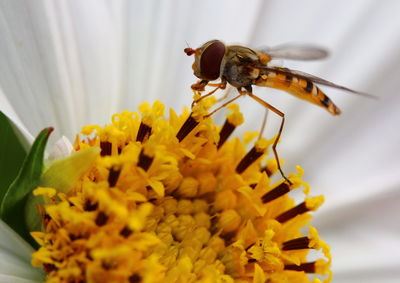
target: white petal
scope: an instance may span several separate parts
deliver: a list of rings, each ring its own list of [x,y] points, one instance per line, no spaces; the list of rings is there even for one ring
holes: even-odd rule
[[[400,192],[398,189],[400,185],[400,176],[397,174],[386,175],[384,183],[379,180],[376,182],[360,182],[359,186],[363,188],[368,193],[364,196],[357,197],[350,195],[349,199],[342,197],[340,202],[339,197],[335,200],[328,199],[325,208],[322,208],[316,215],[316,221],[314,225],[319,228],[321,236],[331,245],[334,261],[333,265],[335,274],[341,275],[350,274],[358,269],[364,269],[370,271],[388,271],[388,274],[396,270],[400,270],[400,239],[398,236],[400,230],[400,226],[395,216],[400,214]],[[378,282],[383,272],[377,272],[373,277]],[[358,189],[354,185],[353,188]]]
[[[54,143],[52,151],[49,154],[48,159],[51,161],[57,159],[59,159],[64,158],[69,156],[73,150],[73,146],[67,137],[63,136],[60,139]]]
[[[28,151],[30,147],[34,140],[34,137],[29,133],[25,126],[20,119],[20,118],[10,103],[0,87],[0,104],[1,108],[0,109],[11,121],[15,132],[21,142],[22,146],[26,149],[24,150]]]
[[[35,278],[40,280],[42,277],[39,271],[35,271],[31,265],[25,261],[23,261],[11,254],[0,251],[0,274],[3,275],[16,276],[14,277],[29,279],[35,279]]]
[[[40,281],[43,277],[43,273],[40,269],[32,267],[30,263],[31,259],[31,255],[34,251],[32,247],[27,243],[6,224],[0,219],[0,276],[12,276],[9,278],[15,277],[36,280]],[[1,282],[12,282],[10,281],[0,281]]]
[[[42,280],[32,280],[21,278],[20,278],[17,276],[12,276],[8,275],[0,274],[0,282],[5,283],[40,283],[44,281]]]

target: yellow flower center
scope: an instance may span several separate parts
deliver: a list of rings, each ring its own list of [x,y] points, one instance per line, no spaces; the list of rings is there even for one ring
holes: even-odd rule
[[[273,183],[270,178],[277,170],[276,160],[267,158],[268,150],[273,141],[261,139],[248,152],[249,138],[244,142],[239,138],[229,138],[234,129],[244,121],[237,105],[230,106],[230,113],[222,127],[215,126],[210,118],[202,119],[214,102],[210,99],[205,99],[189,113],[186,109],[180,117],[171,109],[168,119],[164,118],[164,106],[158,101],[152,106],[144,103],[140,108],[141,114],[126,111],[114,115],[111,124],[104,127],[87,126],[81,131],[86,137],[76,139],[75,146],[76,151],[90,147],[100,147],[101,151],[94,165],[66,195],[51,188],[37,188],[34,193],[44,198],[43,216],[44,230],[31,233],[41,247],[33,256],[32,262],[34,266],[43,266],[48,275],[47,282],[127,282],[318,282],[318,277],[328,282],[331,276],[329,247],[320,240],[316,229],[311,227],[308,236],[301,233],[310,221],[310,211],[316,210],[323,201],[322,197],[308,197],[309,186],[301,180],[302,170],[288,176],[292,185],[283,180]],[[305,200],[297,204],[288,194],[291,190],[303,188]],[[310,249],[317,249],[322,251],[317,258],[307,257]]]

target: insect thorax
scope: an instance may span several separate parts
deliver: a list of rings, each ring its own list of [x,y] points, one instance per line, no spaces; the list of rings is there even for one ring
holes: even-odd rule
[[[257,55],[253,50],[246,47],[240,46],[229,46],[226,54],[224,59],[223,66],[222,77],[228,82],[232,85],[236,87],[243,87],[248,86],[253,84],[255,80],[259,75],[259,70],[251,67],[260,64],[259,59]]]

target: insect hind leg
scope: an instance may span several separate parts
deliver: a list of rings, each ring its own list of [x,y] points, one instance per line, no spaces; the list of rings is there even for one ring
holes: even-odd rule
[[[268,116],[269,110],[268,108],[265,108],[265,111],[263,119],[259,133],[258,139],[261,139],[264,133],[264,131],[265,129]]]
[[[266,110],[264,115],[261,127],[259,133],[258,139],[261,139],[263,135],[263,133],[265,129],[268,113],[268,111],[269,107],[265,107]],[[249,86],[245,86],[245,91],[242,91],[240,86],[237,88],[239,93],[243,94],[252,94],[252,87],[250,84]],[[265,105],[263,104],[263,106],[267,106]],[[260,102],[259,100],[258,102]]]
[[[260,98],[252,93],[252,92],[247,91],[247,87],[246,89],[248,97],[249,96],[262,105],[273,112],[281,117],[281,122],[279,130],[276,138],[272,146],[272,149],[277,163],[278,169],[282,177],[291,185],[292,183],[286,176],[283,171],[281,167],[278,154],[276,148],[283,130],[285,119],[285,114],[276,108]]]

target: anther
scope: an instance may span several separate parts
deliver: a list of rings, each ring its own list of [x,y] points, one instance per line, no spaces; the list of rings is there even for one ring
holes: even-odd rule
[[[284,242],[282,246],[282,250],[291,250],[308,249],[309,247],[310,239],[307,237],[302,237],[294,239]]]
[[[129,283],[140,283],[142,280],[141,276],[138,274],[135,274],[131,275],[128,279]]]
[[[78,240],[83,238],[83,236],[81,235],[75,235],[71,233],[70,235],[69,233],[69,237],[71,240],[72,241]]]
[[[104,270],[110,270],[114,268],[115,268],[114,264],[111,263],[106,261],[102,261],[102,264],[101,265]]]
[[[97,202],[93,203],[88,199],[88,201],[87,199],[84,205],[84,210],[87,211],[94,211],[98,208],[98,204]]]
[[[246,252],[252,247],[256,244],[254,243],[251,244],[246,248],[245,249]]]
[[[100,155],[103,156],[111,155],[112,151],[112,144],[110,142],[106,141],[104,142],[100,142],[100,146],[101,150]]]
[[[305,201],[283,213],[276,217],[276,220],[280,222],[281,223],[283,223],[297,216],[298,215],[311,211],[315,211],[324,201],[324,197],[322,196],[316,196],[318,197],[309,198],[305,200]]]
[[[103,226],[107,223],[108,219],[108,217],[104,212],[100,211],[97,215],[97,216],[95,220],[96,225],[99,226]]]
[[[307,263],[303,263],[299,265],[291,264],[285,265],[284,268],[286,270],[298,271],[302,271],[306,273],[315,273],[315,262],[311,262]]]
[[[118,166],[114,166],[110,168],[109,172],[108,181],[109,187],[114,187],[116,184],[118,180],[119,176],[121,172],[121,168],[117,167]]]
[[[305,202],[303,202],[298,205],[290,209],[276,217],[276,220],[281,223],[282,223],[286,222],[295,217],[298,215],[308,212],[309,210],[307,207]]]
[[[263,203],[267,203],[278,198],[283,195],[289,192],[290,190],[290,186],[287,182],[283,182],[268,192],[264,194],[261,198]]]
[[[196,119],[192,117],[192,114],[191,114],[184,123],[178,132],[176,136],[180,142],[199,124],[199,122],[195,120]]]
[[[52,218],[46,213],[45,213],[43,217],[43,223],[45,227],[46,227]]]
[[[266,147],[265,140],[261,139],[255,145],[242,159],[239,163],[236,168],[236,172],[239,174],[243,173],[248,167],[252,164],[265,153]]]
[[[142,168],[143,170],[147,171],[150,167],[154,159],[154,158],[145,154],[143,148],[142,149],[139,155],[137,166]]]
[[[237,126],[231,123],[230,123],[228,119],[227,118],[219,134],[220,138],[217,147],[218,149],[223,145],[232,133],[236,127]]]
[[[261,168],[260,172],[265,172],[269,178],[270,177],[272,176],[274,172],[272,172],[267,166],[263,166],[265,167]]]
[[[151,127],[147,125],[142,122],[140,124],[136,139],[136,141],[138,141],[142,143],[146,141],[149,137],[151,135],[152,127]]]
[[[132,233],[133,231],[129,228],[128,227],[124,227],[120,232],[120,235],[125,238],[129,237]]]
[[[55,265],[47,263],[44,263],[43,266],[44,271],[47,273],[49,273],[58,269],[57,268]]]

